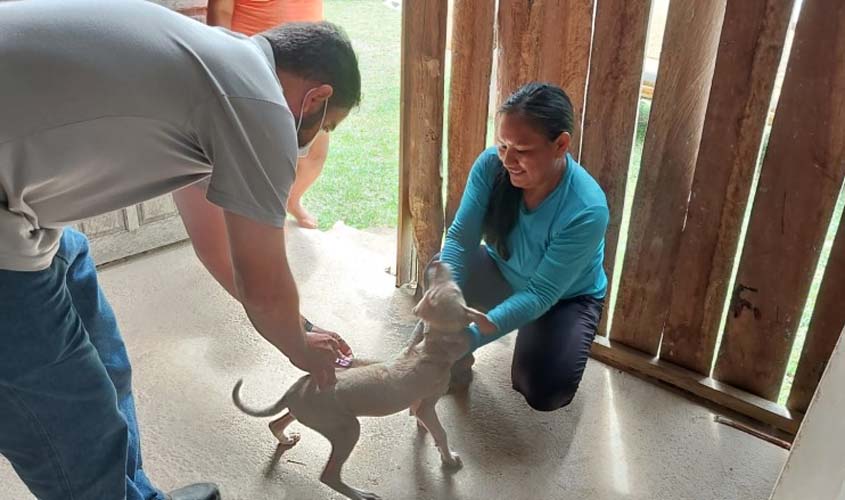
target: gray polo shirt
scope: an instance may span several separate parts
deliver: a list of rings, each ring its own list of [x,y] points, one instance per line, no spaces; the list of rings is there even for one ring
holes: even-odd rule
[[[272,52],[265,38],[251,38],[205,25],[157,5],[141,0],[27,0],[0,3],[0,269],[31,271],[48,268],[57,249],[62,226],[144,201],[210,177],[207,200],[229,211],[279,228],[284,224],[286,197],[295,176],[297,145],[295,124],[275,72]]]

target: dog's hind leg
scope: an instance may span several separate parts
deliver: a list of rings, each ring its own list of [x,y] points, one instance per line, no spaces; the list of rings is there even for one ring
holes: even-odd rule
[[[439,451],[441,456],[441,460],[444,466],[452,468],[461,468],[462,462],[458,454],[454,453],[449,449],[447,436],[446,432],[438,418],[435,408],[438,398],[422,400],[415,413],[419,422],[427,429],[432,436]]]
[[[365,492],[354,488],[344,483],[341,477],[342,468],[358,441],[360,434],[360,425],[356,418],[352,417],[338,425],[334,425],[330,428],[322,428],[316,429],[328,439],[332,446],[330,457],[321,475],[320,480],[329,487],[353,500],[381,500],[378,496],[373,493]]]
[[[300,439],[300,435],[297,433],[286,434],[285,430],[289,425],[295,421],[295,418],[289,411],[279,418],[270,422],[269,427],[274,436],[276,437],[280,444],[285,447],[293,447]]]

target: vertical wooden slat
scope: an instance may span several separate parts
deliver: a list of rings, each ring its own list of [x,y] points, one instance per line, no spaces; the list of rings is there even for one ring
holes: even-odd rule
[[[845,3],[822,0],[805,0],[798,22],[785,80],[761,174],[738,274],[733,310],[728,319],[715,370],[715,378],[771,400],[777,397],[802,311],[815,270],[820,250],[845,173],[845,25]]]
[[[710,372],[719,327],[769,106],[794,0],[743,0],[728,1],[693,182],[686,223],[681,240],[673,284],[671,308],[664,330],[660,353],[661,358],[706,375]]]
[[[523,52],[525,44],[523,39],[528,37],[529,29],[529,21],[532,8],[537,8],[540,3],[527,0],[498,0],[497,31],[497,63],[496,67],[497,75],[496,87],[497,91],[497,103],[501,104],[506,98],[530,77],[532,68],[530,68],[528,54]]]
[[[409,10],[403,4],[402,9],[402,30],[400,42],[400,50],[402,61],[400,73],[400,112],[399,171],[398,179],[399,183],[397,237],[396,287],[411,283],[416,277],[414,273],[414,262],[416,258],[413,243],[413,223],[410,208],[410,193],[409,184],[411,163],[405,159],[408,153],[409,131],[408,124],[409,120],[410,82],[410,67],[404,63],[413,55],[409,38],[408,26],[414,22],[408,14]]]
[[[725,0],[672,0],[669,8],[660,64],[643,152],[641,166],[633,209],[623,270],[611,338],[647,353],[657,354],[671,293],[670,282],[680,242],[692,177],[702,130],[721,26],[725,10]]]
[[[609,281],[612,277],[622,217],[628,169],[634,140],[651,0],[602,0],[596,6],[595,30],[584,120],[581,162],[605,191],[610,209],[610,220],[606,236],[605,257],[605,268]],[[605,334],[607,314],[604,316],[598,333]]]
[[[594,0],[547,0],[547,6],[539,24],[539,50],[534,53],[534,66],[536,70],[536,79],[555,83],[565,90],[572,101],[575,117],[575,128],[569,150],[575,159],[580,157],[581,129],[591,50]]]
[[[845,325],[845,270],[845,218],[843,218],[834,241],[815,306],[787,405],[791,410],[806,411],[842,330]]]
[[[407,189],[407,209],[411,216],[413,239],[416,250],[418,266],[418,282],[425,265],[441,247],[444,220],[441,171],[444,94],[446,22],[448,0],[415,0],[402,3],[403,14],[402,75],[402,114],[400,119],[402,124],[400,161],[405,184],[400,189]]]
[[[454,0],[453,13],[452,48],[448,138],[448,180],[446,214],[446,226],[450,225],[459,205],[469,171],[476,157],[485,147],[487,127],[490,82],[493,52],[493,32],[495,12],[495,0]]]
[[[499,29],[498,94],[500,103],[521,85],[534,80],[550,82],[564,89],[572,101],[575,114],[576,125],[570,151],[576,159],[579,155],[580,132],[590,56],[594,0],[500,0],[498,22]]]

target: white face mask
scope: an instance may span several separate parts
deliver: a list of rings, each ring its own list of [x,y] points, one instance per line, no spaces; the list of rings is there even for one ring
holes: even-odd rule
[[[315,135],[306,145],[298,147],[298,157],[302,158],[307,156],[311,147],[319,135],[324,123],[327,111],[328,98],[324,102],[324,107],[320,124]],[[307,98],[315,89],[310,89],[305,95],[302,102],[300,115],[298,121],[296,129],[297,135],[298,136],[304,116],[305,106],[305,102]]]

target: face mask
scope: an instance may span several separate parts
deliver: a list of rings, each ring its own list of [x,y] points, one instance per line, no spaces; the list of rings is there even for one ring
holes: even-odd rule
[[[311,147],[319,135],[319,133],[322,129],[326,117],[328,100],[327,98],[324,102],[324,107],[320,124],[314,137],[305,145],[298,148],[298,157],[302,158],[307,156]],[[300,116],[296,127],[297,137],[299,133],[304,116],[305,106],[305,102],[307,98],[315,89],[310,89],[305,95],[302,102]]]

